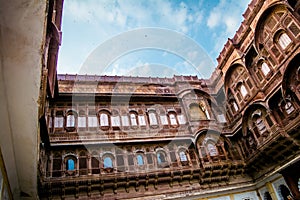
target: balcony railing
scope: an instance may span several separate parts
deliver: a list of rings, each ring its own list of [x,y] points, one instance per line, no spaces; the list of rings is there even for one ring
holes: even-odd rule
[[[72,142],[84,141],[86,142],[93,141],[97,141],[120,140],[133,140],[137,139],[158,138],[156,139],[165,138],[171,138],[181,136],[189,136],[190,134],[188,130],[179,129],[169,130],[159,130],[154,129],[154,130],[132,131],[99,131],[99,130],[91,132],[83,131],[85,132],[68,132],[61,130],[60,132],[49,134],[50,141],[51,143]]]

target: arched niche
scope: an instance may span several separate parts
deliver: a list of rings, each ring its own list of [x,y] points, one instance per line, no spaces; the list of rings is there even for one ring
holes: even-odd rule
[[[243,116],[242,127],[243,137],[245,141],[246,145],[248,149],[254,149],[254,150],[266,140],[272,132],[271,129],[276,122],[275,119],[270,111],[264,105],[259,103],[257,103],[250,105],[245,111]]]
[[[247,71],[245,66],[241,59],[239,59],[232,63],[226,72],[224,77],[225,93],[227,94],[228,91],[236,81],[234,80],[236,80]]]
[[[68,153],[64,155],[63,156],[63,164],[65,172],[65,175],[68,176],[73,176],[77,174],[78,168],[77,166],[78,162],[78,156],[76,154],[72,153]]]
[[[233,154],[231,150],[229,150],[234,148],[229,140],[218,132],[219,131],[211,130],[204,130],[206,131],[202,131],[197,134],[196,145],[200,160],[204,164],[208,163],[207,164],[218,161],[224,161],[231,160],[233,156],[232,157]]]
[[[103,130],[108,130],[111,125],[111,113],[107,110],[103,109],[99,111],[98,114],[99,121],[99,125],[102,131]]]
[[[233,97],[238,104],[244,104],[244,101],[247,100],[251,93],[254,87],[254,82],[251,77],[250,78],[249,72],[246,68],[241,62],[239,59],[239,62],[237,61],[233,64],[231,66],[227,71],[225,75],[225,79],[224,81],[226,97],[228,99]],[[232,97],[229,97],[228,94],[232,94]]]
[[[182,101],[185,107],[188,112],[188,116],[190,120],[210,120],[215,118],[215,114],[217,113],[221,113],[221,112],[217,103],[215,99],[207,93],[206,92],[201,90],[195,89],[196,90],[189,91],[182,94]]]
[[[104,171],[108,173],[114,172],[113,171],[115,167],[115,156],[110,152],[105,152],[104,154],[103,152],[102,159],[102,166]]]
[[[284,72],[282,83],[282,89],[284,97],[290,96],[298,102],[299,105],[300,97],[300,53],[299,53],[290,61]]]
[[[256,25],[254,33],[255,33],[254,39],[255,47],[260,55],[265,57],[270,61],[272,66],[276,66],[284,59],[285,55],[289,53],[289,49],[294,46],[299,35],[300,28],[298,21],[293,14],[293,9],[289,6],[287,2],[277,2],[268,7],[261,15]]]

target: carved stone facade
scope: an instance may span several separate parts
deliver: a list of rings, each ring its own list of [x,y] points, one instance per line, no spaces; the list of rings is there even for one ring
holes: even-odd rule
[[[45,126],[41,128],[42,141],[40,150],[39,173],[39,199],[194,199],[300,199],[300,127],[299,123],[300,101],[300,6],[298,1],[272,0],[253,0],[244,14],[245,19],[233,39],[228,40],[218,58],[218,66],[209,80],[199,79],[195,76],[177,76],[167,78],[73,75],[58,75],[58,95],[49,99],[45,111]]]

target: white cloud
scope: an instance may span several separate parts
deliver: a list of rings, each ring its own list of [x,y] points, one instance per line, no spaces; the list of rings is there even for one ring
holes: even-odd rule
[[[202,76],[198,69],[186,61],[180,61],[182,62],[177,62],[174,67],[174,69],[175,73],[173,74],[180,75],[198,75],[196,76],[200,77]]]
[[[202,16],[197,13],[188,13],[188,6],[182,1],[179,6],[173,6],[172,1],[158,0],[141,1],[131,0],[127,1],[119,0],[101,0],[100,3],[95,1],[89,0],[84,1],[76,0],[69,0],[65,2],[66,8],[64,11],[66,15],[76,20],[84,22],[88,21],[92,24],[97,24],[102,27],[104,27],[104,31],[110,31],[106,27],[125,28],[125,31],[133,27],[147,27],[152,26],[168,28],[186,33],[189,31],[189,27],[188,23],[194,20],[200,20]]]
[[[247,5],[247,4],[251,0],[243,0],[239,1],[233,0],[220,0],[219,4],[216,5],[210,12],[206,22],[207,27],[213,31],[214,33],[212,36],[214,40],[214,47],[213,51],[219,53],[222,49],[228,38],[232,38],[239,27],[243,19],[242,14],[246,9]]]
[[[177,32],[181,32],[191,37],[197,42],[202,41],[203,33],[207,33],[205,41],[210,49],[203,52],[213,51],[218,53],[220,52],[228,37],[232,37],[240,24],[241,14],[241,10],[246,9],[246,3],[251,0],[222,0],[210,11],[206,10],[207,6],[213,4],[209,1],[200,0],[198,1],[191,1],[185,0],[185,2],[169,0],[147,0],[143,1],[135,0],[101,0],[97,1],[91,0],[66,0],[64,7],[64,20],[74,21],[70,30],[63,30],[63,34],[69,31],[68,40],[63,36],[63,42],[68,41],[69,48],[61,46],[60,55],[71,54],[66,58],[63,57],[59,58],[59,63],[76,71],[75,68],[78,67],[88,59],[86,55],[91,53],[98,46],[115,37],[119,34],[123,34],[130,30],[145,27],[156,27],[169,29]],[[105,51],[97,57],[94,73],[98,72],[100,67],[109,58],[109,54],[118,54],[118,49],[129,49],[138,46],[136,42],[145,42],[147,46],[151,40],[158,42],[163,50],[169,50],[178,54],[191,63],[198,66],[202,59],[203,50],[197,52],[193,52],[200,47],[188,45],[183,39],[176,39],[173,34],[160,37],[152,33],[143,32],[143,35],[134,35],[130,43],[121,38],[123,40],[105,47]],[[139,62],[135,59],[124,64],[120,63],[112,65],[113,69],[109,69],[107,73],[114,74],[127,74],[135,67],[150,73],[146,60]],[[164,60],[171,58],[166,51],[162,55]],[[182,72],[188,72],[188,68],[184,62],[180,64],[185,67]],[[136,36],[142,36],[148,34],[147,40],[142,40],[142,37],[137,38]],[[77,37],[70,36],[77,33]],[[75,30],[73,26],[77,26]],[[151,64],[151,60],[147,60]],[[166,65],[166,62],[161,62]]]
[[[221,22],[220,23],[221,18],[221,14],[218,12],[211,12],[208,18],[207,22],[207,26],[212,29],[213,28],[214,28],[220,24]]]
[[[232,35],[237,31],[239,24],[240,26],[240,21],[238,20],[236,20],[236,18],[229,16],[225,18],[224,22],[226,26],[226,32],[230,34],[231,35]]]
[[[213,8],[209,14],[209,16],[207,20],[207,26],[212,29],[216,28],[225,27],[225,29],[227,33],[232,35],[238,28],[242,20],[241,9],[243,12],[246,8],[246,5],[248,4],[244,3],[250,0],[242,0],[243,4],[238,1],[234,0],[221,0],[218,5]]]
[[[187,56],[188,60],[192,60],[192,61],[196,59],[198,55],[199,51],[195,50],[193,51],[189,51],[187,54]]]
[[[145,77],[150,77],[148,76],[157,77],[172,77],[176,72],[172,67],[160,64],[154,63],[150,63],[146,62],[144,63],[140,61],[136,64],[136,65],[128,70],[127,74],[124,75],[127,75]]]
[[[103,74],[108,75],[112,75],[110,76],[119,75],[125,75],[127,71],[127,69],[126,69],[122,66],[121,66],[117,63],[118,64],[114,64],[112,68],[110,70],[104,71],[105,73]]]
[[[195,22],[196,24],[200,24],[203,20],[204,16],[203,18],[203,12],[199,11],[195,13]]]

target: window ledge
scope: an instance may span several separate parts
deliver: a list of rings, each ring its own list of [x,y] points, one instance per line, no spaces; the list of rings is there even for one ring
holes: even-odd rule
[[[76,172],[76,170],[68,170],[65,172],[66,176],[74,176]]]

